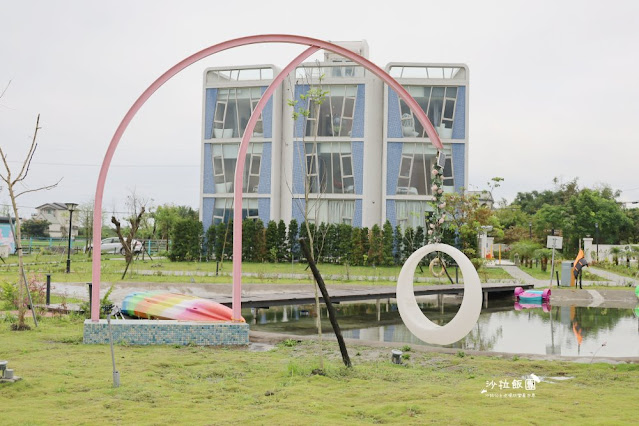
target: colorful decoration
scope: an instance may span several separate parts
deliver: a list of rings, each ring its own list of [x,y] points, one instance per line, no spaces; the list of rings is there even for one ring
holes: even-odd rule
[[[536,304],[540,305],[543,302],[550,302],[551,291],[550,289],[540,290],[525,290],[521,287],[517,287],[514,292],[514,294],[519,302],[530,304]]]
[[[121,311],[126,315],[141,318],[148,319],[194,321],[231,321],[233,316],[232,309],[219,303],[210,300],[187,295],[158,291],[149,291],[145,292],[135,292],[128,295],[123,299]],[[245,322],[244,318],[240,317],[240,322]]]

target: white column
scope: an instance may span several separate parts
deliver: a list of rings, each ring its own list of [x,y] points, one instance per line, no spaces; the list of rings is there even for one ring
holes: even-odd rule
[[[592,246],[593,238],[583,238],[583,246],[584,254],[586,261],[590,264],[592,260],[591,251],[592,253],[593,248]]]

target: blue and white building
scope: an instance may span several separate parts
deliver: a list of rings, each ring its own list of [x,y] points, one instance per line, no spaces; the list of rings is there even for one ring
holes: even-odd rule
[[[342,223],[370,227],[389,219],[393,225],[414,226],[423,225],[431,194],[430,172],[436,152],[421,125],[397,95],[378,78],[363,68],[337,55],[326,53],[323,62],[302,64],[269,101],[255,130],[247,153],[243,190],[243,218],[260,218],[263,222],[296,219],[301,223],[306,217],[311,222]],[[232,215],[233,179],[239,143],[249,117],[261,95],[279,70],[271,65],[206,69],[204,79],[200,216],[206,230],[212,223],[226,222]],[[462,64],[391,63],[385,69],[405,86],[426,112],[441,137],[448,158],[444,172],[444,186],[447,191],[458,191],[467,186],[468,142],[468,68]],[[369,52],[366,42],[339,43],[367,58]],[[312,98],[320,97],[321,103],[312,102]]]

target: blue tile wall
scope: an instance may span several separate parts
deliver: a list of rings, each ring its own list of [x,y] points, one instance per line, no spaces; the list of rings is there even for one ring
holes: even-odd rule
[[[294,108],[296,112],[300,107],[305,109],[307,105],[307,101],[300,98],[300,96],[307,93],[310,88],[310,85],[296,85],[294,93],[295,100],[297,103]],[[295,124],[294,133],[294,139],[302,138],[304,135],[304,125],[305,117],[301,116],[296,120]]]
[[[353,169],[355,185],[355,193],[362,196],[363,190],[363,160],[364,142],[351,142],[352,149],[352,153]]]
[[[212,133],[214,113],[216,102],[218,89],[206,89],[205,108],[205,139],[212,139]]]
[[[213,221],[214,198],[207,198],[203,198],[202,213],[202,218],[203,228],[205,232],[211,225]]]
[[[362,225],[362,200],[360,199],[356,199],[355,202],[355,208],[354,215],[352,223],[354,227],[361,227]]]
[[[304,223],[304,217],[305,201],[302,197],[302,199],[297,198],[293,198],[292,203],[292,217],[294,220],[295,218],[298,223],[299,226],[303,221]]]
[[[293,145],[293,186],[292,184],[294,194],[304,194],[305,165],[305,154],[304,143],[300,141],[296,141]]]
[[[273,98],[271,97],[268,101],[262,113],[262,117],[264,134],[264,138],[268,139],[272,139],[273,119]],[[261,88],[261,92],[263,95],[267,88],[265,85]]]
[[[111,324],[114,344],[149,345],[249,345],[249,325],[245,323],[216,322],[175,321],[155,320],[112,320]],[[105,344],[109,342],[109,332],[107,320],[100,320],[97,324],[88,319],[84,324],[83,343],[88,344]]]
[[[397,226],[396,215],[395,200],[388,200],[387,198],[386,203],[386,219],[390,221],[390,222],[394,229]]]
[[[466,97],[465,95],[466,87],[462,86],[458,87],[457,96],[456,106],[455,111],[455,119],[453,124],[453,128],[452,139],[465,139],[465,119]]]
[[[259,198],[258,201],[258,214],[261,221],[265,224],[269,223],[270,217],[270,198]]]
[[[261,161],[260,180],[258,190],[258,194],[270,194],[271,192],[272,161],[272,142],[266,142],[262,144],[263,148]]]
[[[452,156],[454,179],[454,188],[456,192],[461,192],[461,190],[464,186],[465,182],[465,153],[466,145],[462,143],[451,143],[452,151]]]
[[[396,190],[398,177],[402,151],[403,143],[399,142],[389,142],[387,145],[387,180],[386,185],[387,195],[396,195]]]
[[[212,163],[212,145],[209,143],[205,143],[204,146],[203,171],[203,192],[206,194],[213,194],[215,191],[214,179]]]
[[[399,106],[399,98],[395,91],[388,87],[388,134],[388,138],[403,138],[401,123],[401,118]]]
[[[357,88],[356,107],[355,105],[354,118],[353,125],[351,135],[352,138],[364,138],[365,112],[365,85],[359,84]]]

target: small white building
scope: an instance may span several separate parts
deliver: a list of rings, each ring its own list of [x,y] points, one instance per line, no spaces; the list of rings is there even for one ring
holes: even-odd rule
[[[68,237],[69,233],[69,212],[65,203],[47,203],[40,206],[36,207],[36,212],[32,217],[32,219],[39,220],[46,220],[49,224],[49,236],[53,238],[61,238]],[[73,216],[72,233],[71,232],[72,237],[78,237],[79,221],[79,215],[77,213]]]

